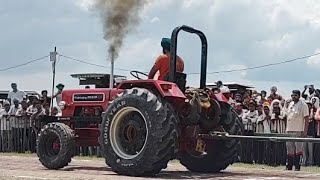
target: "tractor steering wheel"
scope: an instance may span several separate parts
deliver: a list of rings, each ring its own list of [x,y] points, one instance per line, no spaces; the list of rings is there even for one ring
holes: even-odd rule
[[[147,77],[148,79],[148,75],[142,72],[138,71],[131,71],[130,73],[131,75],[139,80],[143,79],[141,78],[140,78],[139,74]]]

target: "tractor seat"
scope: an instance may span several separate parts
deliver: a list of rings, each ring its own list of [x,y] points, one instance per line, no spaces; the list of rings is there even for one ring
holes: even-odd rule
[[[186,86],[186,79],[187,75],[183,73],[179,72],[176,72],[175,84],[177,85],[182,92],[185,92]],[[166,81],[169,81],[169,75],[166,75],[165,78]]]

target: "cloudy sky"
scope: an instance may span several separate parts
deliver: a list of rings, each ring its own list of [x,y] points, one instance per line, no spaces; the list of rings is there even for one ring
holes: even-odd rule
[[[283,61],[320,52],[320,2],[316,0],[218,0],[151,0],[140,13],[141,21],[133,32],[126,37],[124,45],[116,62],[115,67],[130,70],[149,71],[153,64],[155,59],[161,52],[160,42],[162,37],[169,37],[174,27],[185,24],[201,30],[207,35],[209,45],[208,50],[208,72],[238,69]],[[16,0],[0,0],[0,19],[1,25],[0,36],[1,64],[0,69],[21,64],[46,55],[56,46],[59,53],[68,56],[92,63],[109,66],[109,62],[106,60],[108,43],[103,39],[102,26],[98,13],[91,9],[92,0],[57,0],[53,1],[41,0],[20,1]],[[208,74],[207,83],[218,81],[235,82],[252,85],[259,90],[264,89],[268,91],[272,85],[278,86],[279,92],[287,96],[292,89],[301,89],[306,84],[313,84],[320,89],[320,84],[318,80],[320,67],[320,56],[281,65],[246,71],[228,73]],[[0,71],[0,89],[9,89],[11,81],[17,82],[20,89],[27,90],[34,90],[51,89],[52,72],[50,60],[46,59],[21,67],[5,71]],[[57,65],[57,81],[65,84],[67,88],[75,88],[79,87],[77,79],[73,79],[69,74],[76,73],[89,73],[93,72],[110,73],[109,68],[96,67],[66,59],[61,56]],[[183,33],[179,37],[178,53],[185,61],[185,73],[197,73],[200,69],[200,45],[198,37]],[[199,76],[195,74],[189,74],[188,83],[192,85],[198,85]],[[132,78],[127,71],[116,70],[116,74],[122,74]]]

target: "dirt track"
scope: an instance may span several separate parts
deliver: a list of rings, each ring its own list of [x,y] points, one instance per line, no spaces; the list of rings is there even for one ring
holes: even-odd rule
[[[76,159],[67,167],[61,170],[47,170],[40,164],[35,156],[28,157],[14,156],[4,154],[0,154],[0,179],[52,179],[104,179],[102,180],[111,179],[147,179],[145,178],[137,178],[121,176],[116,175],[109,167],[106,167],[102,159],[88,160],[82,160]],[[246,180],[264,179],[262,180],[285,179],[309,179],[307,180],[316,179],[320,179],[320,174],[299,172],[292,172],[271,170],[255,169],[250,168],[250,169],[231,167],[226,170],[222,173],[216,174],[205,174],[191,173],[178,163],[170,163],[167,169],[162,171],[159,175],[153,178],[147,178],[150,179],[214,179],[239,180],[241,179]]]

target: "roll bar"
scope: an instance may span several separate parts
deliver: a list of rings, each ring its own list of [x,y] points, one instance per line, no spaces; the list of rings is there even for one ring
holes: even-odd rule
[[[202,89],[206,87],[206,81],[207,61],[207,41],[206,37],[203,32],[200,31],[189,26],[183,25],[175,28],[172,33],[171,38],[170,57],[170,64],[169,81],[171,82],[175,82],[176,76],[176,69],[177,49],[177,41],[179,32],[182,30],[189,33],[193,33],[198,35],[201,41],[201,59],[200,84],[200,88]]]

